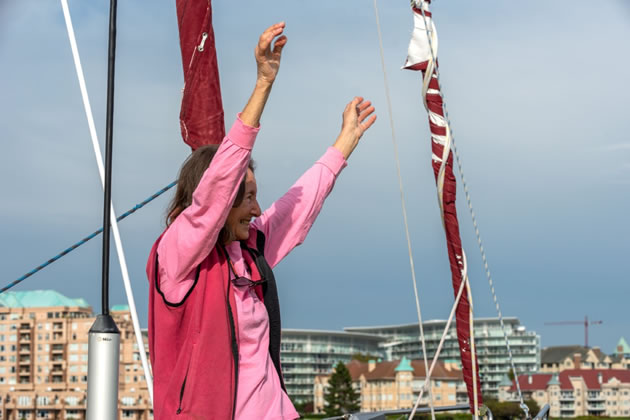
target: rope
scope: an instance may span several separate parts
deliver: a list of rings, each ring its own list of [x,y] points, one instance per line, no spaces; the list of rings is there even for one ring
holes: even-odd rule
[[[143,367],[148,390],[151,401],[153,401],[153,389],[152,378],[148,363],[136,309],[124,252],[113,205],[110,201],[110,205],[112,220],[111,227],[114,238],[125,289],[139,352]],[[90,131],[92,143],[103,188],[105,188],[105,177],[103,161],[94,123],[79,55],[69,10],[67,0],[61,0],[62,7],[79,84]]]
[[[437,362],[447,335],[449,331],[459,301],[463,293],[464,287],[468,287],[468,278],[466,277],[464,281],[461,282],[460,286],[444,330],[441,338],[431,363],[431,365],[427,374],[425,382],[421,390],[408,419],[412,420],[421,401],[424,391],[427,387],[434,368]]]
[[[435,73],[440,95],[442,99],[445,118],[447,126],[447,134],[451,142],[451,149],[453,150],[456,160],[466,198],[467,203],[472,220],[485,269],[497,311],[500,323],[504,336],[511,366],[516,376],[516,371],[512,353],[503,318],[496,295],[492,279],[485,254],[474,211],[472,206],[471,199],[464,173],[460,157],[456,147],[454,136],[451,127],[451,123],[442,87],[439,70],[436,66]],[[527,406],[524,401],[518,380],[516,377],[516,385],[519,396],[521,409],[525,412],[527,418],[531,417]],[[435,62],[434,49],[433,51],[432,40],[429,34],[426,15],[423,7],[420,8],[424,19],[432,57],[432,61]],[[474,340],[472,333],[470,337]]]
[[[103,228],[99,228],[99,229],[75,243],[61,252],[22,276],[0,289],[0,295],[25,280],[71,252],[103,232]],[[116,219],[116,221],[121,221],[161,195],[177,184],[173,181],[172,183],[163,188],[126,212]]]
[[[388,108],[388,112],[397,171],[405,231],[409,257],[413,287],[415,298],[421,343],[424,362],[425,372],[428,372],[428,364],[426,348],[421,311],[418,289],[409,230],[400,165],[399,155],[394,126],[391,96],[388,82],[384,55],[384,51],[380,21],[377,4],[377,0],[373,1],[379,42],[381,62],[384,80],[384,84]],[[435,415],[433,401],[432,390],[430,386],[429,391],[429,403],[432,420],[435,420]],[[431,380],[426,377],[426,381]]]

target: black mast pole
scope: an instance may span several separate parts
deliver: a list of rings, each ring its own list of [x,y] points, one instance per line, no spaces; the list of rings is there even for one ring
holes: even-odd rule
[[[109,279],[111,212],[111,189],[112,167],[113,131],[114,105],[115,67],[116,39],[117,0],[111,0],[110,5],[109,39],[108,58],[107,104],[106,107],[106,135],[105,158],[104,199],[103,224],[102,277],[102,315],[109,315]]]
[[[118,382],[120,333],[113,319],[109,313],[109,288],[111,201],[112,156],[113,142],[114,94],[116,38],[117,0],[110,0],[108,63],[107,102],[106,111],[106,131],[104,193],[102,270],[102,311],[89,331],[87,410],[86,416],[88,420],[116,420],[118,416]]]

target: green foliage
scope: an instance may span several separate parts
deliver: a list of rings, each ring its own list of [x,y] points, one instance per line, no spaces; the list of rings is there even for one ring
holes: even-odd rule
[[[296,403],[293,403],[296,410],[297,410],[301,417],[305,417],[308,414],[312,414],[314,410],[314,406],[313,402],[304,402],[300,403],[294,402]]]
[[[356,360],[360,362],[366,363],[370,361],[371,360],[379,360],[381,356],[360,353],[356,353],[352,355],[352,360]]]
[[[533,417],[537,415],[540,412],[541,408],[535,400],[529,399],[531,400],[526,400],[524,401],[527,406],[528,406],[530,414]]]
[[[508,377],[510,381],[515,381],[516,376],[513,369],[511,368],[510,368],[508,373]]]
[[[329,381],[324,395],[325,403],[324,412],[329,416],[336,416],[356,412],[360,410],[359,399],[359,394],[352,388],[352,379],[348,370],[344,363],[339,362],[336,366],[334,371]]]
[[[520,404],[516,402],[500,402],[495,399],[484,396],[484,403],[491,411],[495,420],[505,420],[520,419],[524,417],[524,413],[520,406]],[[535,416],[540,410],[540,408],[534,400],[526,400],[525,403],[528,406],[531,417]]]

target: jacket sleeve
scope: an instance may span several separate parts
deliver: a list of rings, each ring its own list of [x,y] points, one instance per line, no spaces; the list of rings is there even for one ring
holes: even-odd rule
[[[272,268],[278,264],[291,250],[302,243],[319,213],[326,198],[333,188],[335,180],[341,171],[347,164],[341,153],[331,146],[318,161],[298,179],[296,183],[279,199],[272,204],[262,215],[253,222],[253,228],[261,231],[266,237],[264,253],[266,259]]]
[[[180,302],[192,286],[195,279],[195,269],[214,247],[236,196],[239,184],[244,177],[251,155],[251,151],[259,128],[248,127],[238,118],[221,144],[211,163],[203,175],[192,197],[192,203],[173,221],[164,234],[158,248],[158,268],[160,289],[169,302]]]

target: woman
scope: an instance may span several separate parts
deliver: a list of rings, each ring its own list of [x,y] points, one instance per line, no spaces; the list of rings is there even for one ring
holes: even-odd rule
[[[363,134],[375,121],[374,108],[361,98],[356,98],[344,109],[342,129],[334,144],[294,185],[287,193],[263,213],[259,207],[251,154],[262,112],[279,68],[282,49],[288,40],[283,34],[284,22],[269,27],[261,36],[255,51],[257,66],[256,86],[247,104],[219,147],[207,146],[196,150],[185,162],[180,172],[177,192],[169,209],[166,230],[155,243],[149,257],[147,272],[150,284],[149,343],[154,376],[154,415],[157,420],[174,418],[193,419],[294,419],[299,417],[285,392],[279,360],[280,336],[280,316],[275,280],[271,269],[295,247],[302,242],[318,214],[338,175]]]

